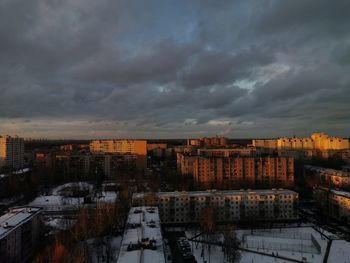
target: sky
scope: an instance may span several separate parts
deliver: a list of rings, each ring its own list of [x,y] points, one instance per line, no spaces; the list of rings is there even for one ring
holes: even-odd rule
[[[284,1],[238,0],[54,0],[0,0],[0,134],[17,134],[23,137],[88,139],[95,138],[185,138],[221,135],[233,138],[245,138],[289,136],[309,136],[312,132],[323,131],[336,136],[350,137],[350,0],[288,0]]]

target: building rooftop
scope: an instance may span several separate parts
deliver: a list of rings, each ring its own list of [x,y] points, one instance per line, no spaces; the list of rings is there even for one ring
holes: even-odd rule
[[[339,170],[327,168],[315,166],[309,165],[304,165],[304,168],[310,171],[312,171],[317,172],[326,176],[333,176],[346,177],[350,177],[350,172],[348,172],[343,170]]]
[[[164,263],[165,261],[163,245],[163,239],[161,231],[158,207],[152,207],[144,206],[142,207],[134,207],[130,209],[120,251],[117,262],[119,263],[140,262],[149,263],[147,262]]]
[[[41,208],[35,207],[16,207],[18,208],[13,208],[7,213],[0,217],[0,239],[1,239],[6,236],[12,231],[29,220],[36,215],[41,211]]]
[[[186,191],[178,192],[180,191],[170,192],[160,192],[156,193],[158,197],[167,196],[173,196],[175,197],[183,195],[195,196],[212,195],[254,195],[256,194],[261,195],[282,194],[297,194],[297,193],[291,190],[279,188],[280,189],[270,189],[256,190],[258,189],[252,190],[249,189],[245,190],[215,190],[215,189],[203,191]],[[145,193],[134,193],[132,198],[143,198],[145,194]]]
[[[331,191],[333,194],[342,196],[348,198],[350,198],[350,192],[342,191],[335,190],[331,190]]]

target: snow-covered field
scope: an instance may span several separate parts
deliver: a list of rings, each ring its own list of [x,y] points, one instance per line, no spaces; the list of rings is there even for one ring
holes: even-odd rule
[[[85,182],[79,182],[77,183],[69,183],[55,187],[51,192],[51,194],[47,195],[43,195],[39,196],[27,205],[34,206],[43,207],[47,211],[58,211],[75,210],[84,205],[84,197],[72,197],[66,196],[62,193],[72,188],[77,187],[82,190],[85,189],[91,194],[93,190],[93,185]],[[115,202],[117,197],[117,192],[105,191],[96,194],[93,198],[92,202],[106,202],[111,203]]]
[[[288,259],[303,261],[303,262],[318,263],[323,262],[326,251],[328,240],[312,227],[293,227],[289,228],[284,228],[245,230],[236,230],[237,237],[240,241],[240,247],[250,251],[241,251],[240,263],[251,263],[290,262]],[[350,263],[350,242],[343,240],[333,240],[328,259],[328,263]],[[203,259],[209,262],[209,250],[207,246],[199,242],[190,241],[193,250],[193,254],[196,258],[198,262],[204,262]],[[220,246],[210,245],[210,263],[224,263],[224,254]],[[186,234],[187,237],[194,237],[193,232],[189,231]],[[284,258],[273,257],[273,255],[277,255]],[[200,236],[197,240],[201,240]],[[327,232],[322,232],[327,235]],[[218,241],[221,239],[219,236]]]
[[[350,261],[350,242],[348,242],[344,240],[334,240],[331,247],[330,252],[328,259],[328,263],[349,263]]]

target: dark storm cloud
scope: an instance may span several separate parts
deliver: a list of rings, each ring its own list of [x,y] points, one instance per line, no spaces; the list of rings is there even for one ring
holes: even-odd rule
[[[77,137],[187,137],[217,133],[232,136],[262,136],[285,135],[297,133],[304,134],[321,129],[348,137],[350,109],[349,105],[350,70],[349,55],[350,33],[348,29],[350,5],[348,1],[210,1],[140,1],[112,0],[34,1],[5,0],[0,2],[0,132],[14,132],[30,136]]]

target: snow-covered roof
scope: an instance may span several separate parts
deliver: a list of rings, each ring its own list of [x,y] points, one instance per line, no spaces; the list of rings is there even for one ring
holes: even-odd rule
[[[298,194],[295,192],[287,189],[283,189],[279,188],[281,189],[270,189],[256,190],[258,189],[252,190],[249,189],[245,190],[215,190],[197,191],[193,191],[185,192],[187,191],[179,192],[178,191],[172,192],[161,192],[157,193],[158,197],[167,196],[172,196],[177,197],[183,195],[195,196],[212,195],[255,195],[253,194],[261,195],[282,194]]]
[[[342,191],[335,190],[331,190],[332,193],[336,195],[340,195],[346,197],[346,198],[350,198],[350,192]]]
[[[141,207],[134,207],[130,209],[120,251],[117,263],[142,262],[146,263],[150,262],[159,263],[164,263],[165,261],[163,246],[163,242],[158,209],[157,207],[148,207],[145,206]],[[152,246],[148,247],[149,242],[153,244]],[[135,248],[131,248],[134,244]]]
[[[20,226],[26,222],[31,219],[39,213],[40,213],[41,208],[35,207],[16,207],[18,208],[13,208],[7,213],[0,217],[0,239],[4,238],[6,236],[13,230]]]
[[[327,168],[316,166],[308,165],[304,165],[304,168],[310,171],[316,172],[317,173],[321,175],[328,176],[333,176],[346,177],[350,177],[350,172],[345,171],[343,170],[339,170]]]

